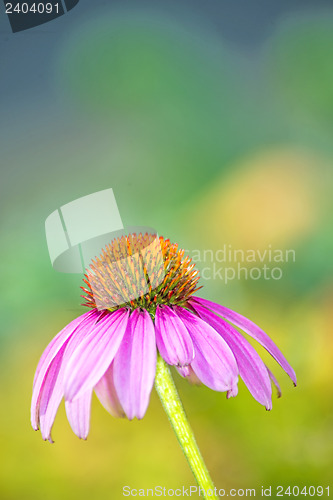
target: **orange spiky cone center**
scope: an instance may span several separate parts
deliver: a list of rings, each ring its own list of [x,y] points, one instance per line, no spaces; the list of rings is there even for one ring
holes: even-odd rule
[[[178,248],[178,244],[172,243],[167,239],[151,234],[132,233],[115,239],[103,249],[101,255],[93,260],[86,272],[84,280],[86,287],[81,287],[84,292],[85,306],[112,311],[125,306],[134,309],[139,307],[145,309],[154,317],[157,305],[185,305],[189,297],[198,289],[199,274],[190,258],[184,255],[184,250]]]

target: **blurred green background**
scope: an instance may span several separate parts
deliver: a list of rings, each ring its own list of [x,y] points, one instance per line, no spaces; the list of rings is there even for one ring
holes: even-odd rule
[[[79,441],[70,429],[62,404],[53,427],[54,446],[43,442],[39,433],[32,432],[29,419],[31,389],[35,367],[45,346],[62,327],[82,312],[80,294],[81,276],[56,273],[49,262],[43,223],[49,214],[64,203],[112,186],[125,225],[150,225],[186,249],[220,249],[224,244],[241,249],[295,249],[297,261],[284,264],[282,280],[202,280],[201,295],[233,308],[254,320],[275,340],[297,372],[299,383],[297,390],[263,349],[258,349],[281,383],[283,398],[274,400],[271,413],[254,401],[241,381],[238,398],[227,401],[225,395],[190,385],[175,374],[177,386],[210,472],[218,488],[257,488],[280,485],[331,486],[333,462],[332,331],[333,170],[333,9],[324,0],[311,9],[308,2],[281,2],[278,7],[271,2],[237,2],[231,7],[212,0],[204,3],[145,2],[140,9],[132,3],[115,2],[112,8],[99,0],[94,8],[84,1],[63,18],[25,33],[10,34],[6,17],[1,18],[1,198],[1,329],[0,498],[4,500],[122,499],[122,487],[147,488],[159,485],[173,488],[195,484],[154,391],[146,417],[140,422],[114,419],[93,399],[91,429],[87,442]]]

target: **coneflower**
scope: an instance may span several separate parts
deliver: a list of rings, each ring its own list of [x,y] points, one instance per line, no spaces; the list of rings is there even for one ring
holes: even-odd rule
[[[64,397],[67,417],[74,432],[80,438],[86,439],[89,431],[91,398],[93,390],[103,406],[115,417],[143,418],[148,406],[151,391],[155,380],[155,386],[198,482],[203,487],[213,487],[203,463],[201,472],[195,469],[194,461],[202,460],[187,422],[167,365],[175,366],[180,374],[191,381],[201,382],[213,390],[225,392],[229,398],[237,395],[238,375],[242,378],[254,398],[269,410],[272,406],[271,379],[278,386],[276,381],[255,350],[231,323],[258,341],[282,367],[296,385],[295,372],[272,340],[255,324],[243,316],[225,307],[194,295],[198,288],[199,275],[191,261],[177,245],[153,235],[131,234],[113,240],[91,264],[85,275],[85,305],[92,309],[67,325],[48,345],[39,361],[34,380],[31,413],[32,426],[36,430],[40,428],[43,439],[51,441],[51,430],[60,402]]]

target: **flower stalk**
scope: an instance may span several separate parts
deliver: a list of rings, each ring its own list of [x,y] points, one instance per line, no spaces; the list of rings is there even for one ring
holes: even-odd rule
[[[155,381],[155,387],[175,434],[187,460],[198,485],[201,490],[201,494],[204,499],[217,500],[216,491],[195,439],[193,432],[190,426],[171,374],[170,369],[161,356],[158,353],[157,362],[157,367]]]

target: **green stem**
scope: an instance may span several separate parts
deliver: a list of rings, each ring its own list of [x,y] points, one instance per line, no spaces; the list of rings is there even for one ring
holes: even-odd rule
[[[198,447],[192,430],[189,424],[175,385],[169,368],[160,355],[158,355],[157,364],[157,369],[155,381],[155,387],[175,433],[199,487],[201,496],[205,499],[213,500],[217,500],[216,490],[204,462]]]

